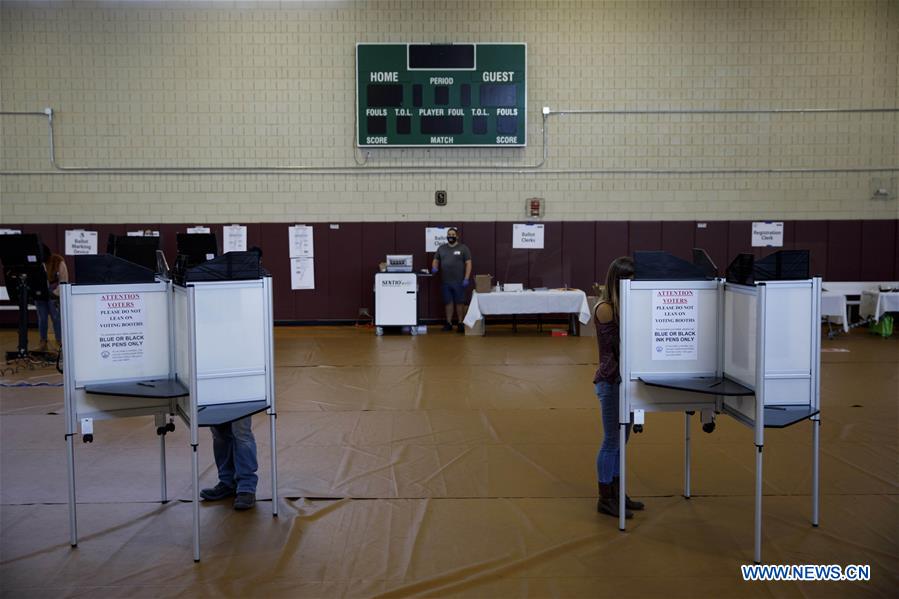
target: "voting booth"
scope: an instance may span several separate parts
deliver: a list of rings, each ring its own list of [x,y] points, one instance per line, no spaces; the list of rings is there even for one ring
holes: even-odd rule
[[[271,441],[272,515],[278,514],[277,471],[273,362],[273,327],[271,277],[260,268],[257,254],[236,252],[176,273],[174,281],[158,276],[148,269],[111,256],[80,256],[76,258],[77,285],[61,284],[61,309],[64,328],[63,350],[65,357],[64,381],[71,545],[77,546],[74,437],[80,431],[83,442],[94,442],[94,420],[154,415],[160,442],[160,501],[167,502],[165,436],[174,429],[177,415],[189,429],[191,447],[194,560],[200,559],[198,450],[201,444],[199,428],[229,423],[265,410],[269,416]],[[211,447],[210,436],[202,437]]]
[[[820,362],[820,278],[807,278],[808,253],[779,252],[757,263],[750,255],[741,255],[729,269],[727,279],[718,278],[707,263],[688,263],[662,252],[635,252],[635,279],[620,281],[620,368],[622,380],[619,393],[620,457],[620,529],[625,530],[626,430],[633,420],[634,432],[642,432],[646,412],[685,412],[684,497],[690,498],[690,416],[700,412],[704,430],[713,431],[715,414],[725,414],[752,428],[756,453],[755,532],[754,560],[761,562],[762,454],[765,428],[786,427],[808,419],[812,421],[812,525],[818,525],[818,455],[820,412],[819,366]]]

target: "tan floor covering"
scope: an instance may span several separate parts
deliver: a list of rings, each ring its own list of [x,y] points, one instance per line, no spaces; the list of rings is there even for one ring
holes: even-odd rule
[[[375,337],[369,328],[279,328],[276,333],[278,428],[282,515],[273,520],[270,510],[267,419],[255,416],[260,458],[260,504],[252,513],[235,513],[228,503],[202,505],[202,563],[191,560],[190,464],[184,425],[169,436],[169,491],[179,501],[158,504],[158,443],[150,417],[98,422],[93,445],[76,443],[80,546],[69,548],[61,387],[0,388],[0,594],[4,597],[145,597],[169,596],[352,597],[428,595],[478,597],[893,597],[899,586],[899,339],[884,340],[861,331],[825,343],[823,356],[822,505],[820,529],[810,527],[810,424],[766,432],[763,560],[767,563],[871,564],[872,580],[866,583],[743,583],[739,567],[752,557],[754,454],[750,430],[723,416],[712,436],[694,430],[693,500],[682,499],[683,421],[679,414],[649,415],[645,434],[633,436],[628,450],[631,494],[648,503],[622,534],[613,519],[595,513],[595,454],[602,434],[597,401],[590,383],[596,359],[594,338],[552,338],[523,328],[517,336],[499,326],[487,339],[432,331],[422,337]],[[62,382],[50,369],[1,376],[3,381]],[[210,442],[200,446],[202,481],[215,483]],[[13,331],[0,331],[0,348],[14,347]]]

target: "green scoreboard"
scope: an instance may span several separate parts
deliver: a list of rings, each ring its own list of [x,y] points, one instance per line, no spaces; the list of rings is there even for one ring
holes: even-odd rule
[[[357,147],[408,147],[525,146],[527,129],[526,44],[473,43],[453,44],[425,44],[361,43],[356,46]]]

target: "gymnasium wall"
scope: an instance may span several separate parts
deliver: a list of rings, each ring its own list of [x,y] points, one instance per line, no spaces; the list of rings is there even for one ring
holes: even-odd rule
[[[275,318],[282,321],[355,320],[363,306],[373,312],[373,274],[387,253],[413,253],[415,270],[427,267],[432,256],[424,252],[424,227],[451,224],[461,227],[463,240],[472,250],[475,274],[492,274],[502,282],[522,282],[528,287],[559,287],[565,284],[588,291],[594,281],[603,281],[609,262],[616,257],[638,250],[664,249],[689,260],[692,247],[704,247],[722,270],[738,252],[749,252],[761,257],[773,250],[751,247],[751,221],[578,221],[545,223],[545,250],[512,249],[512,222],[465,221],[448,223],[428,222],[380,223],[347,222],[313,224],[315,259],[315,290],[291,290],[288,251],[288,223],[257,223],[248,225],[248,245],[262,248],[264,266],[274,274]],[[899,221],[895,220],[785,221],[784,249],[808,249],[811,253],[811,272],[829,281],[899,281]],[[121,225],[89,224],[68,225],[14,224],[26,233],[36,233],[55,251],[63,247],[65,230],[75,227],[98,231],[101,249],[110,233],[122,235],[128,230],[153,229],[161,232],[161,243],[170,263],[174,262],[176,233],[183,232],[190,224],[160,224],[145,222]],[[422,278],[419,311],[421,318],[440,318],[443,312],[436,279]],[[15,312],[2,312],[0,322],[13,322]],[[220,224],[211,226],[220,241],[222,230]],[[70,270],[73,266],[72,257],[67,257]]]
[[[665,230],[667,221],[706,219],[724,229],[751,219],[799,221],[892,220],[898,216],[899,119],[896,112],[590,115],[554,115],[546,120],[546,161],[537,169],[543,155],[541,110],[738,110],[831,108],[861,110],[899,107],[899,4],[893,0],[799,1],[475,1],[333,0],[268,2],[0,1],[0,112],[54,110],[55,158],[61,168],[342,167],[340,172],[232,173],[60,172],[49,165],[46,117],[0,115],[0,224],[258,223],[257,232],[271,223],[346,223],[345,230],[368,231],[367,222],[397,233],[423,222],[493,223],[523,218],[525,198],[543,197],[551,227],[600,231],[599,220],[620,231],[626,226]],[[528,147],[523,149],[407,149],[354,151],[354,48],[356,42],[526,42],[528,46]],[[460,171],[384,174],[379,168],[460,166]],[[448,206],[434,206],[434,191],[447,190]],[[889,190],[891,200],[871,199],[875,189]],[[471,166],[497,167],[490,172],[468,173]]]

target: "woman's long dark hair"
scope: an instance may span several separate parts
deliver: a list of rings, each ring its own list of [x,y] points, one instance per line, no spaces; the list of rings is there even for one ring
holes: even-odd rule
[[[612,307],[614,320],[618,321],[620,312],[619,291],[619,281],[622,279],[632,278],[634,274],[634,263],[632,258],[628,256],[622,256],[615,259],[610,265],[607,274],[605,287],[601,297],[601,301],[610,303]]]

